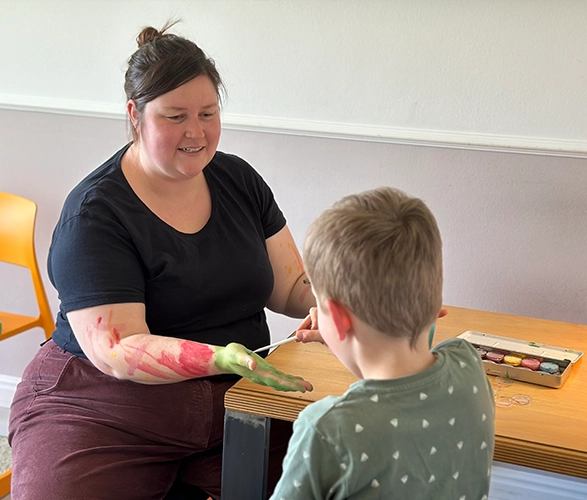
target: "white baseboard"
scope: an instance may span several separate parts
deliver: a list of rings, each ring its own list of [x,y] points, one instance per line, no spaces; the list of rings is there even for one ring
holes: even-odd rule
[[[20,381],[20,378],[8,375],[0,374],[0,436],[7,436],[8,432],[8,423],[9,409],[15,393],[16,387]]]
[[[0,408],[9,408],[16,390],[16,385],[20,382],[20,378],[8,375],[0,374]]]

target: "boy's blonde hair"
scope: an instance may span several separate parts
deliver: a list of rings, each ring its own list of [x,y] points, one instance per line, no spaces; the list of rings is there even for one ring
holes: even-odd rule
[[[436,319],[442,304],[442,242],[435,218],[423,201],[409,196],[402,191],[388,187],[380,188],[345,197],[321,214],[310,227],[305,240],[303,252],[305,266],[318,300],[332,299],[346,306],[360,319],[380,332],[400,337],[408,337],[412,346],[421,332]]]

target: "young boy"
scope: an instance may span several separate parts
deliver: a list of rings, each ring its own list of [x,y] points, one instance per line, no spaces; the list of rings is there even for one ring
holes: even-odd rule
[[[434,216],[423,202],[395,189],[384,187],[344,198],[322,214],[310,227],[304,246],[304,261],[318,304],[317,317],[320,334],[331,351],[359,380],[341,397],[330,396],[309,406],[299,414],[283,465],[283,474],[271,498],[275,500],[346,499],[431,499],[478,500],[487,499],[494,444],[494,404],[491,387],[483,370],[479,355],[471,345],[460,339],[446,340],[430,351],[428,333],[439,314],[442,302],[442,263],[441,238]]]

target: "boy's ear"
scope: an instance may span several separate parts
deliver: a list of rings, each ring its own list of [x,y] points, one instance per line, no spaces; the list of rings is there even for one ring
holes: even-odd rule
[[[334,300],[327,299],[324,304],[327,308],[332,321],[337,331],[339,340],[342,341],[346,338],[353,325],[351,313],[344,305]]]

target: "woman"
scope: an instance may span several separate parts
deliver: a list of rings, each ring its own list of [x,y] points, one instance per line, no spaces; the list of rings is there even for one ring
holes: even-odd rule
[[[268,186],[244,160],[217,151],[221,131],[219,111],[222,83],[213,63],[192,41],[167,33],[168,25],[161,32],[146,27],[137,38],[139,49],[130,57],[124,85],[134,140],[82,181],[68,196],[53,236],[48,265],[50,279],[58,291],[61,303],[53,339],[43,346],[25,372],[11,408],[10,437],[13,453],[12,499],[163,499],[175,483],[194,484],[216,499],[220,497],[223,395],[239,376],[284,391],[304,391],[313,389],[304,379],[280,372],[251,351],[270,342],[264,308],[302,319],[315,304],[295,243]]]

